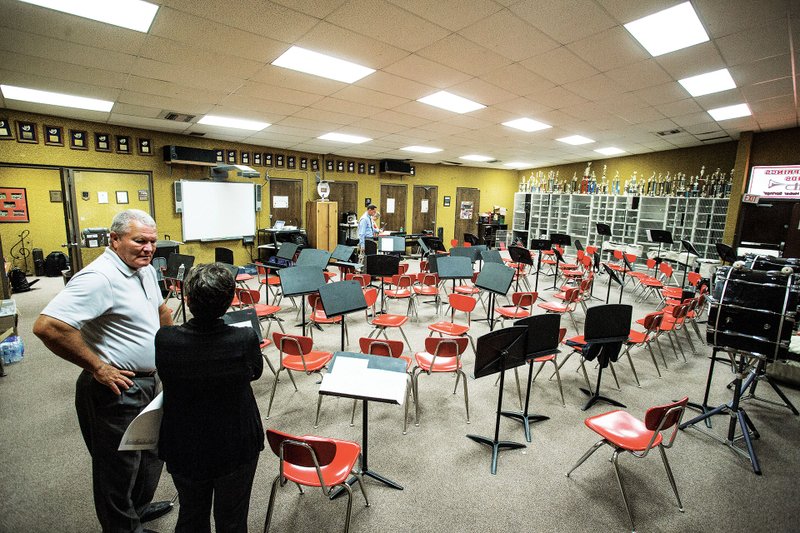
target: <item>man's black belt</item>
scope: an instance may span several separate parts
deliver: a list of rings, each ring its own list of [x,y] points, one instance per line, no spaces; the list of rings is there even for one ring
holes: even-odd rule
[[[137,371],[135,372],[133,377],[136,378],[142,378],[155,377],[157,372],[156,370],[151,370],[153,371]]]

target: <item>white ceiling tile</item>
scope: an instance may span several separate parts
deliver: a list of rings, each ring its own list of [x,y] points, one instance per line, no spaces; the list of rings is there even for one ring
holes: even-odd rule
[[[523,61],[522,64],[528,69],[557,84],[562,84],[578,80],[584,79],[599,73],[600,72],[581,59],[566,47],[560,47],[544,54]]]
[[[644,50],[623,27],[617,26],[598,34],[587,37],[569,44],[567,48],[591,66],[603,72],[648,59],[649,55]]]
[[[733,66],[729,69],[732,77],[739,87],[782,78],[791,72],[791,54],[781,55],[741,64]]]
[[[282,5],[294,10],[310,15],[314,17],[323,18],[327,16],[341,6],[347,2],[347,0],[272,0],[274,3]]]
[[[382,121],[394,123],[404,127],[417,127],[423,124],[426,124],[431,121],[429,119],[400,112],[393,110],[380,112],[369,118]]]
[[[51,60],[46,58],[31,56],[5,51],[0,51],[0,65],[7,70],[37,76],[80,83],[90,80],[96,85],[103,87],[119,89],[123,87],[128,75],[124,73],[88,67]]]
[[[503,110],[514,115],[509,118],[526,117],[542,121],[536,117],[540,114],[551,110],[551,108],[537,101],[527,98],[519,98],[499,103],[491,107]]]
[[[519,16],[549,35],[561,44],[569,43],[585,37],[596,34],[617,25],[616,21],[601,7],[593,0],[574,0],[567,2],[520,2],[510,6],[509,10]],[[580,20],[581,24],[576,27],[575,20]]]
[[[625,92],[626,88],[622,82],[618,82],[609,75],[605,74],[598,74],[587,79],[568,83],[563,85],[564,88],[580,96],[589,100],[603,100]]]
[[[525,96],[535,91],[547,89],[551,88],[555,86],[553,82],[525,67],[519,63],[513,63],[487,73],[481,76],[481,79],[491,84],[502,88],[516,95]]]
[[[312,104],[322,99],[322,95],[295,90],[291,90],[284,87],[249,81],[242,84],[232,95],[243,96],[261,98],[261,99],[304,107]]]
[[[192,124],[178,122],[150,117],[145,117],[138,114],[129,114],[122,111],[117,111],[118,106],[116,105],[108,120],[109,123],[142,128],[152,130],[179,133],[187,131]]]
[[[470,0],[467,10],[463,0],[388,0],[403,9],[411,12],[442,27],[453,31],[457,31],[499,11],[502,7],[490,0]]]
[[[721,69],[726,65],[715,43],[709,41],[653,58],[667,73],[677,80]]]
[[[759,117],[762,113],[766,115],[772,113],[781,112],[788,107],[793,105],[794,99],[792,95],[788,94],[771,98],[763,99],[751,103],[750,106],[752,111],[759,114]]]
[[[359,117],[357,117],[325,109],[307,107],[302,109],[294,114],[293,117],[304,118],[310,120],[316,120],[325,123],[331,123],[341,125],[351,124],[359,119]]]
[[[762,100],[785,96],[791,98],[793,94],[793,85],[791,76],[783,78],[741,87],[741,92],[748,102],[756,102]]]
[[[227,54],[219,50],[209,50],[194,43],[183,43],[155,35],[149,34],[145,43],[139,52],[139,57],[151,59],[195,69],[199,72],[203,71],[217,73],[224,72],[228,75],[244,78],[249,78],[263,68],[263,62]]]
[[[230,109],[238,115],[245,115],[241,118],[246,118],[247,113],[251,112],[260,114],[266,121],[271,123],[284,117],[300,111],[302,107],[296,105],[269,100],[247,95],[239,94],[234,94],[226,97],[222,102],[226,109]]]
[[[433,87],[444,88],[469,80],[471,76],[465,72],[461,72],[415,54],[411,54],[384,68],[383,71],[393,74],[428,85]]]
[[[654,13],[681,2],[674,0],[667,2],[663,0],[597,0],[597,3],[601,5],[608,13],[618,21],[623,24]]]
[[[212,73],[203,73],[188,65],[177,65],[144,58],[138,58],[131,69],[130,73],[135,76],[154,79],[162,81],[190,87],[203,88],[224,93],[230,93],[234,91],[244,83],[244,79],[231,76],[217,76]]]
[[[372,118],[366,118],[357,121],[351,124],[352,127],[357,129],[362,128],[366,130],[369,129],[380,131],[386,133],[396,133],[405,130],[405,127],[394,122],[389,122]]]
[[[116,100],[120,92],[119,88],[103,87],[89,84],[84,81],[72,81],[57,79],[30,73],[7,70],[0,70],[0,83],[5,84],[31,88],[40,90],[65,93],[80,96],[95,98],[112,101]],[[19,109],[17,101],[6,100],[6,103],[15,109]]]
[[[409,101],[409,99],[396,96],[376,91],[355,85],[350,85],[333,94],[333,98],[364,104],[383,109],[392,108]]]
[[[689,95],[684,88],[677,82],[671,82],[660,85],[641,89],[632,92],[639,98],[651,105],[657,105],[677,101],[685,98]]]
[[[656,105],[655,108],[665,116],[669,118],[679,116],[702,112],[703,110],[693,98],[687,98],[686,99],[666,104]]]
[[[787,36],[786,19],[784,18],[740,32],[722,37],[715,41],[725,61],[731,66],[755,61],[775,56],[783,55],[790,52]]]
[[[516,62],[538,55],[558,47],[558,43],[525,21],[517,17],[507,10],[502,10],[458,32],[462,36],[492,51]]]
[[[116,102],[128,103],[128,104],[153,107],[174,112],[195,115],[202,115],[208,113],[213,108],[213,104],[196,102],[191,102],[170,97],[165,95],[151,94],[129,90],[121,90]]]
[[[567,106],[576,105],[587,101],[587,99],[571,91],[565,87],[557,86],[552,88],[534,92],[526,98],[535,101],[540,102],[554,109],[562,108]]]
[[[355,121],[355,117],[369,117],[385,109],[358,103],[353,101],[344,100],[330,97],[324,98],[310,106],[314,109],[334,112],[354,117],[347,123]]]
[[[21,102],[6,100],[6,104],[13,105],[13,109],[24,112],[54,116],[58,116],[87,121],[101,123],[106,123],[111,113],[67,108],[56,106],[35,103]]]
[[[299,72],[292,70],[271,65],[265,65],[252,79],[255,81],[267,84],[286,88],[288,90],[297,90],[322,95],[330,95],[347,86],[345,83]]]
[[[428,94],[435,92],[434,86],[423,84],[413,80],[382,71],[378,71],[358,81],[355,85],[365,87],[386,94],[414,100],[418,99]]]
[[[789,4],[793,3],[783,0],[759,0],[754,2],[735,0],[694,0],[693,5],[705,28],[710,37],[717,38],[732,34],[761,25],[774,19],[776,14],[784,13],[784,23],[785,17],[789,12]]]
[[[381,69],[408,55],[408,51],[394,46],[352,30],[326,22],[321,22],[293,44],[342,59],[354,62],[373,69]]]
[[[126,82],[125,89],[137,92],[142,92],[157,95],[164,95],[173,98],[182,99],[190,101],[206,103],[217,102],[227,94],[220,91],[215,91],[199,88],[193,88],[180,86],[175,84],[160,80],[131,75]]]
[[[377,40],[385,42],[402,49],[413,52],[427,46],[448,35],[447,30],[383,0],[352,0],[329,15],[326,20],[331,23],[363,34]]]
[[[650,59],[640,62],[631,64],[608,71],[605,75],[613,80],[627,91],[633,91],[647,87],[659,85],[673,80],[661,67],[655,60]]]
[[[458,95],[467,97],[488,106],[501,102],[511,100],[518,96],[513,93],[509,92],[497,86],[478,78],[473,78],[469,80],[447,88],[448,91]]]
[[[476,76],[495,70],[512,62],[510,60],[457,34],[451,35],[417,52],[421,56],[436,62],[442,63],[463,72]]]

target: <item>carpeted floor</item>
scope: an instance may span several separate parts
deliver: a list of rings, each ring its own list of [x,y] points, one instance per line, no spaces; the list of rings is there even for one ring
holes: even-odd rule
[[[493,435],[497,394],[494,376],[469,380],[470,420],[467,424],[461,386],[453,395],[454,378],[447,375],[420,377],[421,420],[418,428],[411,421],[407,436],[402,434],[402,407],[383,404],[370,404],[369,466],[404,486],[401,492],[367,480],[371,507],[365,509],[360,491],[355,490],[352,523],[353,532],[578,531],[623,531],[630,528],[609,457],[612,449],[601,449],[569,478],[564,475],[598,437],[582,424],[585,417],[612,409],[602,403],[585,413],[580,408],[585,400],[578,387],[584,385],[575,356],[562,369],[566,407],[562,407],[556,382],[547,380],[547,368],[534,384],[531,410],[551,418],[533,426],[533,440],[525,449],[501,452],[497,475],[490,475],[490,450],[464,437],[469,433]],[[92,501],[89,457],[81,439],[73,404],[74,384],[79,369],[49,353],[30,331],[38,312],[63,285],[61,278],[43,278],[32,292],[14,295],[20,315],[19,330],[27,348],[23,362],[6,367],[7,376],[0,379],[0,502],[0,532],[99,532]],[[755,476],[748,461],[694,428],[679,433],[675,447],[668,452],[686,512],[679,512],[657,453],[642,460],[623,455],[620,461],[639,531],[797,531],[800,419],[784,407],[753,400],[744,404],[761,436],[754,444],[764,475]],[[658,379],[646,349],[633,351],[641,387],[636,386],[629,365],[621,360],[616,367],[622,390],[616,390],[611,373],[604,374],[602,391],[626,404],[630,412],[640,417],[646,408],[687,395],[694,401],[702,400],[711,350],[694,340],[699,354],[693,355],[686,340],[682,340],[688,362],[676,361],[668,342],[662,342],[669,366]],[[351,400],[324,397],[320,427],[313,429],[317,395],[316,376],[296,376],[299,392],[294,392],[288,379],[279,382],[271,417],[264,425],[299,434],[312,433],[361,441],[360,425],[349,427]],[[289,484],[279,491],[272,531],[338,531],[343,526],[345,501],[329,502],[313,489],[302,496]],[[277,457],[265,449],[257,471],[250,511],[250,531],[262,530],[271,481],[278,472]],[[413,348],[421,351],[428,324],[435,320],[434,305],[420,304],[419,322],[411,320],[405,329]],[[711,391],[711,406],[729,401],[733,394],[724,386],[733,378],[726,365],[718,365]],[[263,416],[266,412],[273,376],[268,370],[253,386]],[[370,329],[360,312],[348,318],[351,350]],[[340,347],[338,327],[315,333],[316,348],[334,351]],[[499,438],[525,442],[521,424],[502,418]],[[147,525],[158,531],[172,531],[178,515],[176,511]],[[505,408],[519,407],[512,373],[506,380]],[[166,469],[156,499],[171,499],[176,493]],[[282,316],[289,332],[299,333],[295,312],[286,301]],[[714,417],[714,433],[725,436],[729,416]],[[634,318],[642,317],[655,306],[646,303],[634,306]],[[487,322],[472,322],[474,338],[488,332]],[[469,348],[464,358],[466,371],[471,375],[475,356]],[[783,387],[790,399],[800,406],[800,392]],[[405,313],[405,302],[391,302],[389,311]],[[759,394],[776,401],[777,396],[763,383]],[[605,280],[598,283],[595,294],[605,296]],[[266,352],[277,366],[277,351],[271,346]],[[577,334],[569,319],[563,320],[571,335]],[[542,278],[540,288],[552,285],[551,278]],[[479,305],[472,319],[486,316]],[[583,312],[575,313],[582,331]]]

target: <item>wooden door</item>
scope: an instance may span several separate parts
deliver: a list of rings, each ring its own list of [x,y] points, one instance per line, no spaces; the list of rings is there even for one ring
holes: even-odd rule
[[[338,212],[340,216],[348,212],[354,212],[358,218],[363,212],[363,207],[359,213],[359,207],[357,203],[357,182],[337,181],[333,182],[329,182],[330,188],[329,200],[338,204]],[[337,222],[344,222],[342,219]]]
[[[286,226],[295,226],[299,228],[303,228],[302,215],[303,211],[302,192],[302,180],[273,179],[273,177],[270,181],[270,217],[272,226],[278,220],[284,221]]]
[[[461,243],[464,237],[464,233],[468,233],[477,234],[477,225],[480,209],[480,190],[476,188],[466,188],[458,187],[456,194],[454,237]]]
[[[387,231],[398,231],[406,229],[407,185],[397,185],[381,184],[380,217],[378,223],[380,227]]]
[[[412,233],[420,233],[424,230],[429,230],[435,234],[436,226],[436,219],[438,195],[438,188],[434,186],[421,186],[414,186],[413,198],[412,221]]]
[[[792,213],[787,233],[785,246],[783,256],[788,257],[796,258],[800,257],[800,202],[793,202],[792,209]]]

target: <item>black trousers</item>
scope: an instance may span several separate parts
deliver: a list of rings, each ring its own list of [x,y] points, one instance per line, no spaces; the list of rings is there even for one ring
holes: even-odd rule
[[[258,459],[252,461],[223,476],[211,479],[198,479],[172,472],[173,481],[179,495],[179,515],[174,533],[211,533],[210,516],[213,502],[215,528],[217,533],[247,533],[247,524],[251,491]]]
[[[140,517],[152,499],[162,472],[163,462],[158,458],[155,450],[135,451],[117,451],[118,446],[128,425],[156,395],[157,377],[133,378],[134,385],[117,397],[108,387],[96,381],[89,372],[83,371],[77,379],[75,401],[81,432],[92,459],[93,489],[96,513],[104,533],[142,533]]]

